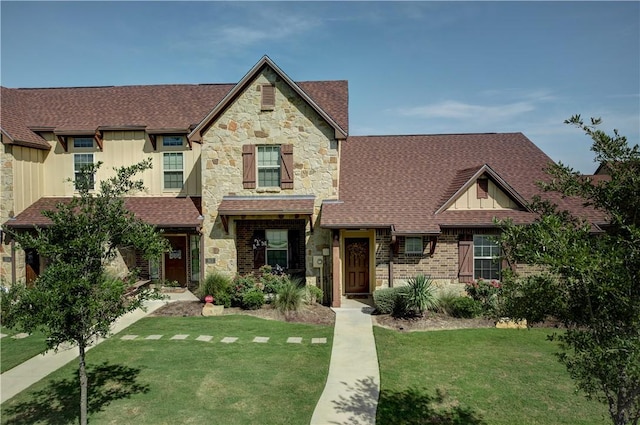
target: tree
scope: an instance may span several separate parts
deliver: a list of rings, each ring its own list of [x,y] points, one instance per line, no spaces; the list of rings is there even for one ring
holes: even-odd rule
[[[614,424],[638,424],[640,416],[640,152],[637,144],[631,148],[626,139],[615,131],[612,137],[597,128],[601,119],[593,119],[586,125],[578,114],[564,123],[576,125],[592,138],[595,158],[609,172],[606,179],[587,177],[560,163],[551,165],[548,170],[551,180],[540,184],[544,190],[583,200],[582,204],[596,214],[604,214],[608,224],[601,229],[548,201],[537,197],[532,204],[533,210],[539,213],[539,217],[532,225],[518,226],[503,221],[501,244],[510,261],[542,265],[547,272],[523,279],[509,273],[504,279],[504,314],[537,323],[552,315],[566,326],[566,332],[549,336],[560,343],[559,361],[563,363],[579,388],[589,397],[607,403],[610,416]]]
[[[79,347],[80,423],[87,424],[87,399],[88,383],[84,352],[96,337],[107,337],[111,325],[118,317],[139,307],[154,294],[146,290],[125,298],[125,291],[130,283],[109,276],[105,267],[116,257],[118,248],[129,247],[139,250],[148,258],[157,257],[168,249],[167,242],[154,227],[141,221],[125,208],[123,196],[130,192],[143,189],[142,181],[132,181],[134,175],[152,167],[148,160],[135,165],[116,169],[115,177],[100,182],[100,190],[94,194],[92,190],[94,175],[101,163],[85,168],[75,182],[80,195],[65,203],[59,203],[54,210],[41,212],[53,222],[49,227],[35,228],[35,232],[18,232],[8,227],[3,227],[24,249],[33,248],[47,258],[49,264],[32,286],[14,285],[2,299],[3,324],[29,332],[39,329],[45,333],[48,349],[57,349],[62,343],[72,343]]]

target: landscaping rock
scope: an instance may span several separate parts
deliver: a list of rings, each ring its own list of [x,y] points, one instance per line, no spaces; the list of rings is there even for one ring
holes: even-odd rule
[[[211,303],[206,303],[202,310],[202,315],[205,316],[218,316],[223,315],[224,311],[224,306],[220,305],[214,305]]]

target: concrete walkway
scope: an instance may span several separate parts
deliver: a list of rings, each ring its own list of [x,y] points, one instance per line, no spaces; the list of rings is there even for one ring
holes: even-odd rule
[[[0,375],[0,404],[12,397],[78,357],[78,350],[76,346],[69,348],[61,348],[56,352],[51,350],[42,355],[38,355]],[[118,319],[112,327],[112,333],[119,332],[143,317],[151,313],[169,302],[180,300],[198,300],[191,292],[166,294],[170,296],[168,300],[151,301],[146,302],[146,312],[140,309],[126,314]],[[102,342],[103,338],[94,343],[88,350]]]
[[[380,388],[378,360],[370,315],[374,308],[356,299],[343,299],[340,308],[335,308],[336,318],[332,351],[328,377],[324,390],[312,416],[311,425],[349,424],[374,425]]]

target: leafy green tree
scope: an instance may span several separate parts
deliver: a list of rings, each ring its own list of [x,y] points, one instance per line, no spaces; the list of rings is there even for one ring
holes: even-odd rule
[[[29,332],[39,329],[45,333],[49,349],[56,349],[63,343],[77,344],[79,351],[80,423],[87,424],[87,400],[88,382],[85,360],[86,349],[98,337],[107,337],[111,325],[118,317],[141,306],[144,301],[155,295],[148,290],[126,298],[125,292],[130,283],[108,276],[105,266],[116,257],[118,248],[127,247],[139,250],[148,258],[159,256],[168,249],[167,242],[154,227],[141,221],[125,208],[123,196],[130,192],[143,189],[142,181],[132,180],[135,174],[151,168],[151,161],[144,161],[138,164],[117,169],[114,177],[100,182],[100,190],[92,193],[93,176],[101,164],[87,167],[75,182],[80,194],[67,203],[59,203],[54,210],[41,212],[52,221],[50,226],[38,228],[33,232],[18,232],[8,227],[3,228],[24,248],[34,248],[48,259],[48,265],[32,286],[14,285],[2,299],[3,324]]]
[[[539,322],[550,316],[562,321],[567,328],[566,332],[552,335],[560,344],[559,360],[564,364],[577,385],[587,396],[607,403],[613,424],[638,424],[640,416],[640,152],[637,144],[632,146],[615,130],[613,137],[598,129],[600,119],[592,119],[588,125],[577,115],[565,122],[577,126],[592,138],[595,158],[608,172],[606,179],[587,177],[560,163],[551,165],[548,171],[552,179],[546,183],[540,183],[544,190],[560,193],[563,198],[581,199],[592,214],[600,214],[609,223],[600,230],[584,218],[577,217],[546,200],[536,199],[531,206],[540,216],[532,225],[518,226],[504,221],[501,243],[508,260],[544,266],[545,273],[523,279],[511,274],[504,278],[504,312],[514,318],[525,318],[530,322]]]

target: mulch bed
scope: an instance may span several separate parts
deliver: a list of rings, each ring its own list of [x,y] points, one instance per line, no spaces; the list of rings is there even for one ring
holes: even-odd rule
[[[291,314],[288,318],[274,308],[270,305],[266,305],[257,310],[244,310],[240,308],[234,307],[224,309],[224,315],[232,315],[236,314],[248,315],[269,320],[276,320],[303,323],[325,325],[333,325],[335,321],[335,313],[328,307],[323,306],[319,304],[306,305],[299,311]],[[165,305],[154,312],[149,316],[159,316],[186,317],[201,316],[204,304],[199,301],[176,301]]]
[[[395,318],[390,315],[371,315],[374,325],[402,332],[419,331],[445,330],[471,328],[489,328],[495,326],[495,321],[484,318],[465,319],[452,317],[441,313],[428,313],[423,317],[404,319]],[[316,303],[312,305],[305,305],[299,312],[291,314],[289,319],[268,304],[257,310],[245,310],[235,307],[224,309],[224,315],[232,315],[237,314],[248,315],[269,320],[276,320],[293,322],[326,325],[333,325],[335,321],[335,313],[328,307]],[[202,315],[203,302],[197,301],[177,301],[168,304],[155,311],[151,316],[193,317]]]

